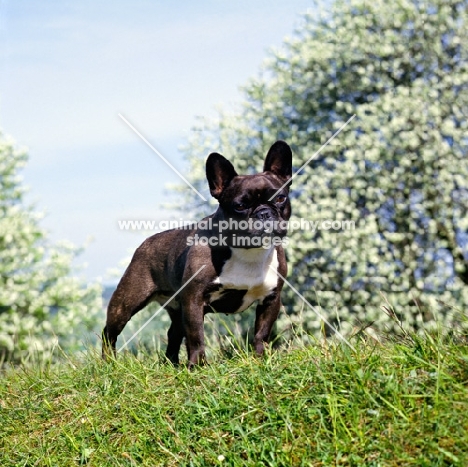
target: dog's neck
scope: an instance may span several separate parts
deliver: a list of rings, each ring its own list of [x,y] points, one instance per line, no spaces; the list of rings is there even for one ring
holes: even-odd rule
[[[265,263],[269,259],[270,259],[276,247],[272,246],[268,248],[259,247],[261,248],[230,248],[231,252],[231,258],[237,261],[245,263]]]

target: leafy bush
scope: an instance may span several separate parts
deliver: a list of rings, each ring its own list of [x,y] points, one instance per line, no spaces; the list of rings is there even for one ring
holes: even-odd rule
[[[352,221],[356,227],[351,230],[297,230],[290,232],[289,259],[289,277],[294,287],[333,324],[351,328],[357,321],[380,328],[395,326],[380,307],[391,308],[410,329],[440,325],[448,331],[467,322],[459,318],[468,304],[467,217],[468,197],[468,150],[466,110],[468,106],[468,1],[444,0],[387,2],[383,1],[341,0],[334,3],[329,13],[305,15],[299,30],[265,61],[259,76],[245,86],[245,101],[236,112],[221,111],[218,118],[207,120],[194,131],[185,151],[198,190],[205,187],[203,162],[210,151],[219,151],[232,160],[241,173],[261,170],[263,157],[273,141],[283,138],[293,146],[295,169],[310,161],[292,183],[293,220],[321,221],[325,220]],[[304,304],[287,285],[284,296],[287,313],[295,319],[300,314],[309,332],[317,332],[324,322],[310,306]],[[185,191],[192,201],[192,211],[207,212],[190,191]],[[355,118],[326,146],[322,147],[355,113]]]
[[[0,133],[0,361],[16,362],[29,358],[50,358],[54,348],[59,344],[64,351],[71,351],[82,347],[86,338],[85,333],[94,328],[98,314],[101,310],[101,287],[97,284],[88,285],[71,276],[72,268],[71,263],[78,253],[78,249],[69,244],[52,245],[48,240],[46,232],[41,228],[39,222],[41,215],[24,201],[24,191],[18,173],[27,161],[27,153],[17,148],[12,140]]]

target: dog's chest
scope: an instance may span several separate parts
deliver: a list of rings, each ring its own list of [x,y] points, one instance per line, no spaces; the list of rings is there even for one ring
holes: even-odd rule
[[[278,268],[277,252],[274,248],[270,250],[262,249],[232,249],[232,256],[224,263],[221,273],[212,283],[219,284],[219,289],[212,293],[209,298],[209,304],[216,312],[233,313],[244,311],[255,301],[261,301],[273,291],[277,285],[278,279],[276,272]]]

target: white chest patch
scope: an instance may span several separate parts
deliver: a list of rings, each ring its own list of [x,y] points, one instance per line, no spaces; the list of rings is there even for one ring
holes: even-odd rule
[[[244,311],[248,307],[255,301],[261,301],[272,292],[277,285],[278,279],[276,272],[278,268],[278,264],[277,252],[275,248],[267,249],[249,249],[231,248],[232,255],[223,266],[221,274],[214,281],[215,284],[221,284],[221,288],[211,296],[211,302],[216,300],[222,295],[224,291],[233,289],[246,290],[241,306],[236,312]]]

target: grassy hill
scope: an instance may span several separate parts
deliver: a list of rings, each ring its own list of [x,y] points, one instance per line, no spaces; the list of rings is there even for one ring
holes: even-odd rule
[[[229,358],[220,354],[210,365],[190,372],[184,367],[174,368],[157,355],[138,357],[126,353],[111,363],[104,363],[95,354],[47,368],[18,368],[7,372],[0,378],[0,466],[9,466],[214,466],[266,465],[271,466],[431,466],[468,465],[468,349],[465,342],[429,337],[407,336],[403,339],[379,343],[358,338],[353,339],[354,350],[342,344],[325,343],[273,351],[262,359],[240,352]]]

